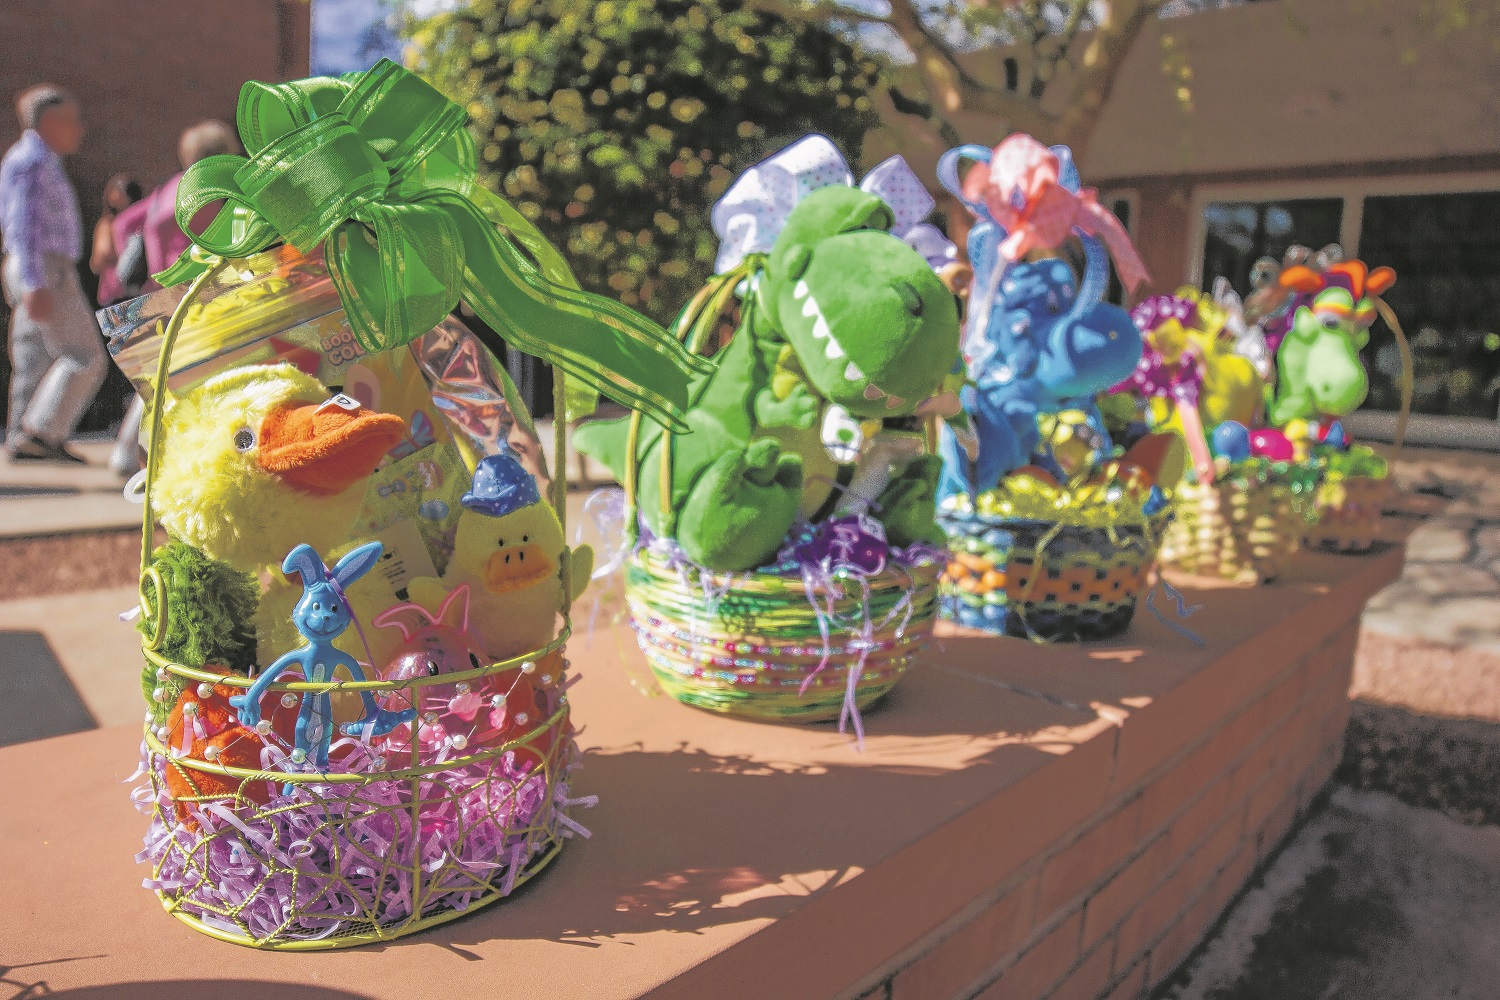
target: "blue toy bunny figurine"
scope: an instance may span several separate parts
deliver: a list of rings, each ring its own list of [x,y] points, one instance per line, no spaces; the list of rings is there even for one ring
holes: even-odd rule
[[[254,729],[263,721],[259,703],[267,688],[291,667],[300,667],[307,682],[316,683],[331,681],[338,667],[345,667],[357,682],[366,678],[355,658],[332,645],[353,620],[344,592],[346,587],[373,567],[382,553],[382,543],[370,542],[347,553],[330,572],[311,545],[299,544],[288,554],[281,567],[284,575],[298,574],[305,590],[292,611],[292,621],[307,641],[305,645],[282,656],[260,674],[246,693],[229,699],[243,725]],[[318,771],[327,769],[333,726],[330,694],[308,692],[303,695],[296,725],[292,762],[300,765],[311,756]],[[373,725],[373,735],[383,735],[415,718],[415,710],[391,711],[380,709],[370,693],[361,691],[366,715],[360,722],[343,725],[345,735],[356,735],[362,728]],[[290,783],[282,791],[290,793]]]

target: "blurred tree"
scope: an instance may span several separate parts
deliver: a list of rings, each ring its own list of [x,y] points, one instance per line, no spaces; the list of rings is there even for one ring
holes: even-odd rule
[[[1080,151],[1108,98],[1121,64],[1142,28],[1158,14],[1184,13],[1248,0],[753,0],[758,6],[792,15],[797,14],[859,39],[864,45],[887,54],[900,69],[890,76],[889,96],[894,109],[909,118],[901,124],[928,141],[952,145],[969,138],[975,117],[994,123],[984,130],[996,139],[1012,131],[1026,131],[1050,143],[1066,143]],[[1178,80],[1180,102],[1191,104],[1191,70],[1182,54],[1164,41],[1163,69]],[[982,79],[960,55],[979,48],[997,48],[997,70]],[[1064,80],[1065,94],[1053,93]]]
[[[824,24],[890,60],[880,110],[897,118],[907,141],[952,145],[960,141],[995,141],[1010,131],[1026,131],[1050,143],[1066,143],[1081,152],[1112,92],[1118,72],[1141,31],[1156,17],[1165,19],[1248,3],[1256,0],[751,0],[758,7]],[[1495,0],[1395,0],[1411,10],[1412,36],[1404,42],[1400,58],[1407,63],[1434,56],[1448,34],[1486,33],[1500,50],[1500,7]],[[1181,36],[1169,29],[1161,34],[1159,56],[1162,73],[1172,82],[1179,107],[1188,114],[1193,110],[1193,66]],[[1289,33],[1306,33],[1298,10],[1327,0],[1281,0],[1280,5]],[[1366,16],[1394,0],[1346,0],[1352,16]],[[984,59],[964,58],[977,50],[986,50]]]
[[[663,322],[711,275],[717,246],[708,211],[739,171],[801,134],[814,130],[830,136],[857,163],[862,137],[879,122],[868,93],[878,83],[879,63],[818,23],[755,8],[743,0],[476,0],[471,5],[408,24],[415,69],[470,111],[482,175],[566,253],[584,287],[613,296]]]

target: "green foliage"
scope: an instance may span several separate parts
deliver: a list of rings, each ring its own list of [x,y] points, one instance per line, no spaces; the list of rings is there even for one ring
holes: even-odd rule
[[[167,603],[166,632],[159,653],[170,661],[186,666],[201,667],[207,663],[219,663],[238,673],[247,673],[255,663],[256,641],[253,619],[259,605],[260,589],[254,577],[208,557],[191,546],[174,540],[154,551],[151,564],[163,581]],[[182,686],[177,678],[159,682],[155,667],[148,661],[142,673],[143,693],[159,719],[165,718]],[[149,618],[156,618],[155,590],[145,587],[144,598]],[[156,703],[151,697],[156,687],[164,687],[164,700]],[[147,632],[146,615],[137,627]]]
[[[863,134],[878,123],[869,95],[881,68],[824,27],[751,9],[743,0],[475,0],[468,8],[416,23],[411,31],[419,73],[470,111],[483,179],[527,216],[564,252],[582,284],[666,322],[712,272],[717,246],[708,210],[741,170],[806,131],[824,132],[856,160]]]

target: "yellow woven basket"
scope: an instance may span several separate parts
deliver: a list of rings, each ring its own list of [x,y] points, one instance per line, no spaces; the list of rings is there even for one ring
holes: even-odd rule
[[[1221,479],[1211,484],[1184,483],[1177,488],[1173,501],[1173,520],[1162,538],[1161,564],[1191,573],[1244,581],[1268,582],[1276,578],[1299,549],[1304,535],[1316,521],[1317,509],[1313,501],[1314,484],[1310,479],[1272,472],[1262,476]]]
[[[1344,553],[1356,553],[1370,550],[1378,536],[1378,524],[1391,489],[1391,478],[1353,476],[1322,483],[1316,495],[1318,521],[1307,533],[1305,541],[1309,547],[1326,549]]]
[[[148,419],[151,431],[144,499],[141,584],[144,657],[156,671],[158,703],[147,714],[136,806],[152,820],[138,861],[151,865],[147,882],[169,912],[197,930],[228,942],[267,949],[316,950],[386,941],[451,920],[503,898],[548,865],[576,825],[568,817],[567,777],[577,761],[565,688],[567,622],[544,648],[468,671],[398,680],[281,682],[270,685],[265,705],[281,704],[254,730],[239,726],[227,699],[250,688],[251,678],[176,664],[159,653],[173,612],[162,577],[150,563],[155,529],[151,492],[163,451],[172,446],[160,434],[171,353],[191,304],[228,261],[202,274],[178,305],[164,331]],[[367,742],[348,737],[336,741],[327,771],[317,773],[288,752],[299,698],[330,693],[335,716],[363,691],[390,708],[415,707],[419,726],[442,725],[450,691],[477,696],[492,710],[470,738],[428,741],[408,730],[403,741]],[[563,519],[565,480],[558,476],[550,500]],[[561,412],[561,372],[555,374]]]

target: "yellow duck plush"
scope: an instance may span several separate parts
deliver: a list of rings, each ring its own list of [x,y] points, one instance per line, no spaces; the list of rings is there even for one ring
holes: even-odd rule
[[[153,489],[153,505],[161,522],[174,536],[210,557],[251,573],[278,564],[300,542],[324,551],[345,538],[363,497],[362,485],[387,451],[400,440],[406,428],[398,416],[367,411],[354,400],[334,395],[318,380],[285,363],[234,368],[212,377],[169,404],[162,424],[164,446]]]
[[[556,634],[556,620],[563,604],[562,564],[566,559],[573,600],[577,599],[588,585],[593,565],[592,548],[567,549],[560,522],[552,508],[541,500],[535,481],[514,456],[506,452],[479,460],[470,491],[462,497],[453,554],[440,578],[419,577],[409,582],[411,601],[428,607],[439,607],[450,591],[461,584],[470,585],[470,628],[496,661],[518,656],[546,645]]]
[[[304,542],[323,552],[346,540],[364,494],[363,485],[387,451],[401,439],[405,429],[399,416],[368,411],[350,398],[334,395],[320,382],[290,364],[235,367],[215,375],[169,403],[162,422],[163,448],[153,487],[153,506],[162,524],[177,539],[238,570],[258,574],[281,561],[294,546]],[[280,654],[296,593],[286,587],[286,601],[275,587],[262,598],[256,620],[262,663]]]

